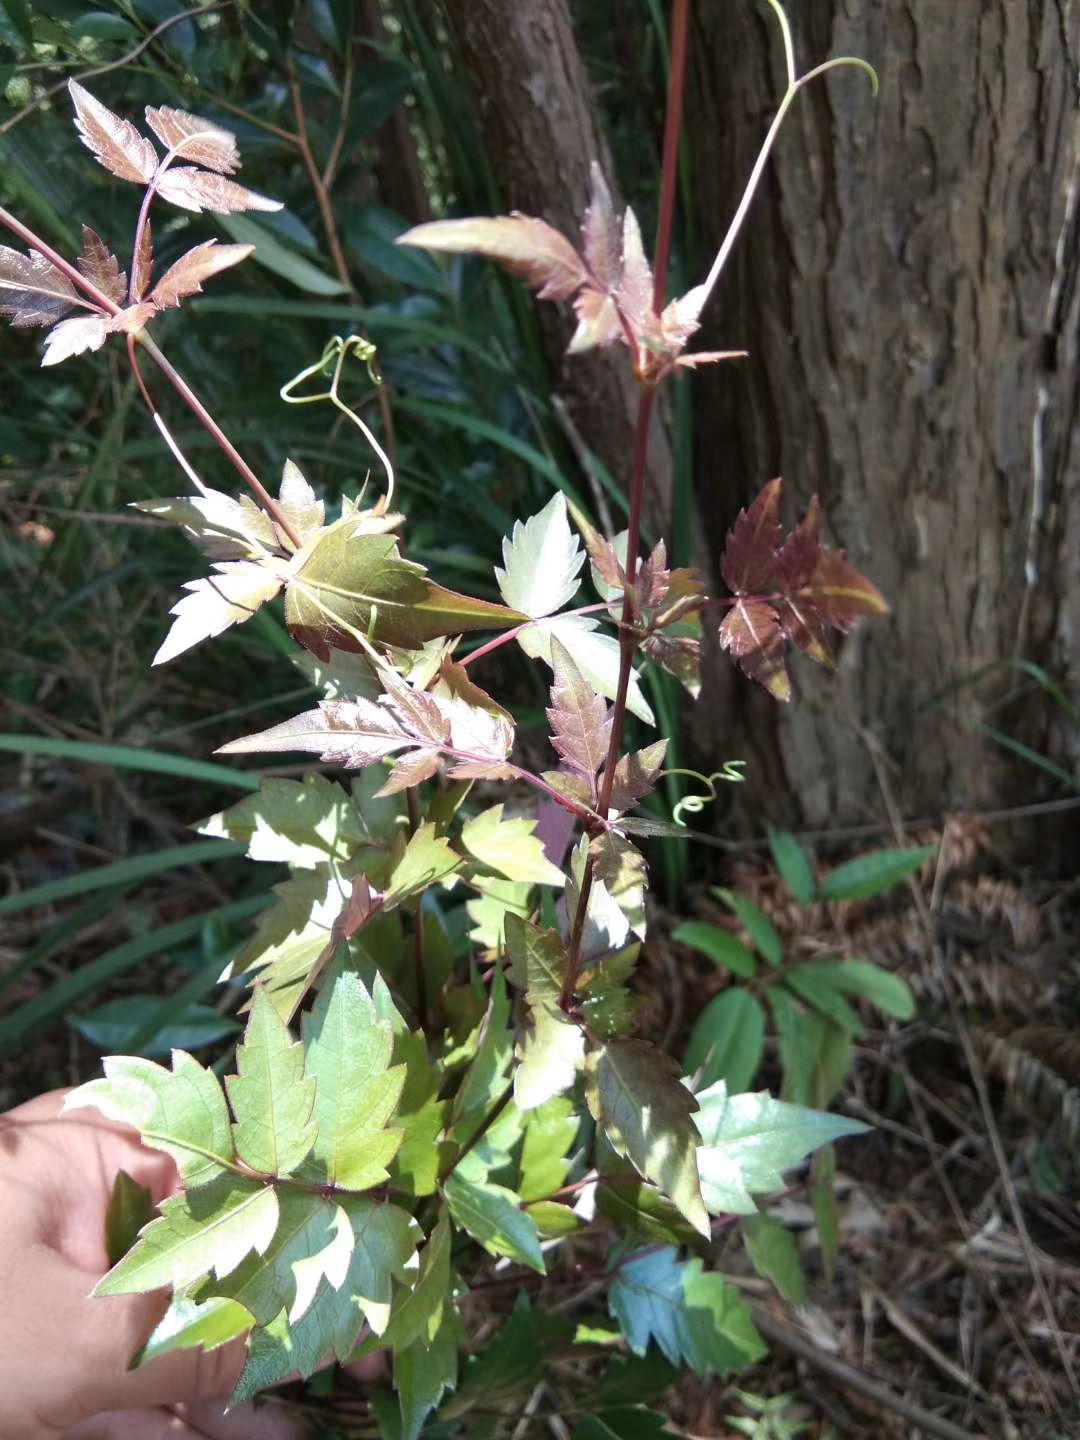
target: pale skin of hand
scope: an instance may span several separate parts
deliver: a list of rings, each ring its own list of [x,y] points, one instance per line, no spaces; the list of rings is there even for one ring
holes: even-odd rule
[[[123,1169],[158,1201],[176,1189],[176,1171],[169,1157],[143,1147],[135,1131],[111,1124],[90,1109],[61,1114],[64,1092],[51,1092],[0,1116],[0,1440],[300,1440],[305,1434],[275,1404],[223,1413],[244,1362],[243,1340],[206,1354],[194,1349],[164,1356],[132,1372],[127,1365],[168,1307],[167,1293],[92,1299],[91,1290],[108,1268],[103,1221],[118,1170]]]

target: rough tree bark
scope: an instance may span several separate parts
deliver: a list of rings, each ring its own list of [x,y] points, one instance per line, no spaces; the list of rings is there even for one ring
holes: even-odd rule
[[[543,217],[576,242],[582,214],[588,199],[590,163],[599,159],[616,199],[619,194],[574,33],[567,0],[545,0],[538,4],[508,3],[504,0],[444,0],[444,8],[459,46],[461,61],[474,85],[484,137],[507,208]],[[603,353],[569,358],[563,354],[573,328],[572,317],[542,305],[541,325],[553,383],[581,436],[623,488],[628,487],[637,391],[622,346]],[[672,460],[664,429],[655,425],[649,455],[651,498],[646,520],[655,534],[667,529],[671,518]]]
[[[842,52],[866,56],[882,76],[876,103],[855,71],[840,71],[798,99],[746,231],[706,320],[708,343],[748,347],[753,358],[696,380],[698,474],[716,498],[711,540],[718,546],[735,509],[774,474],[784,474],[790,516],[818,491],[829,531],[890,598],[894,613],[846,643],[836,677],[796,660],[798,700],[782,712],[738,682],[727,696],[743,714],[746,745],[772,796],[788,785],[805,820],[823,824],[881,809],[864,733],[870,732],[893,760],[902,803],[923,814],[949,805],[994,803],[1009,793],[1004,755],[983,742],[974,727],[987,718],[1038,746],[1049,744],[1049,708],[1027,703],[1018,716],[986,707],[1017,679],[1001,672],[935,701],[945,688],[1015,655],[1050,664],[1074,653],[1080,613],[1080,449],[1077,445],[1078,212],[1080,9],[1073,1],[805,0],[791,10],[803,69]],[[719,240],[784,84],[779,36],[765,4],[737,0],[695,6],[689,124],[699,212]],[[724,704],[725,750],[731,752],[729,712]],[[1020,778],[1029,791],[1038,773],[1028,768]]]

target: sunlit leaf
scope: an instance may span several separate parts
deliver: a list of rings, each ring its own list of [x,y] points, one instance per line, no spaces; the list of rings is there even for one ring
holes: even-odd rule
[[[569,524],[565,497],[559,491],[540,512],[526,521],[516,521],[512,534],[503,541],[503,569],[495,569],[501,596],[511,608],[535,618],[549,615],[563,608],[572,600],[579,586],[579,576],[585,557]]]
[[[282,575],[266,564],[245,560],[216,563],[211,576],[186,582],[183,588],[189,592],[172,607],[170,614],[176,617],[168,634],[151,663],[155,665],[163,664],[208,638],[218,635],[231,626],[248,620],[282,588]]]
[[[695,1021],[688,1040],[684,1057],[684,1068],[687,1073],[700,1073],[699,1087],[704,1088],[719,1080],[725,1081],[730,1092],[744,1091],[753,1080],[761,1063],[764,1051],[765,1017],[762,1005],[750,991],[740,986],[725,990],[708,1002]]]
[[[198,213],[208,211],[219,214],[252,211],[274,212],[283,209],[282,203],[241,186],[218,173],[187,166],[169,168],[156,183],[156,191],[164,199],[182,208]]]
[[[444,1190],[451,1214],[456,1222],[491,1254],[517,1260],[544,1275],[545,1267],[534,1222],[526,1211],[521,1210],[517,1195],[512,1191],[499,1185],[469,1181],[455,1173],[446,1182]]]
[[[237,1156],[250,1168],[268,1175],[282,1176],[291,1174],[311,1150],[317,1131],[311,1120],[315,1099],[315,1080],[304,1076],[304,1047],[293,1042],[287,1028],[263,990],[257,988],[245,1034],[236,1052],[236,1073],[225,1082],[235,1117],[233,1132]]]
[[[221,245],[215,240],[207,240],[190,250],[171,266],[154,286],[149,298],[160,308],[178,307],[184,297],[201,292],[203,281],[241,262],[251,254],[253,247],[248,245]]]
[[[518,1063],[514,1075],[514,1093],[517,1106],[522,1111],[532,1110],[572,1088],[584,1062],[585,1036],[583,1028],[554,1005],[540,1002],[530,1006],[516,1049]]]
[[[339,786],[314,771],[297,780],[263,777],[259,792],[198,824],[198,834],[232,839],[245,846],[250,860],[288,864],[299,869],[310,868],[330,860],[346,861],[368,838],[351,797]]]
[[[554,641],[558,641],[570,655],[581,674],[597,693],[614,701],[617,691],[620,662],[618,641],[612,636],[598,632],[596,620],[589,616],[566,615],[539,620],[523,629],[517,637],[518,644],[530,658],[541,658],[550,665]],[[648,724],[655,724],[655,717],[644,696],[637,673],[632,670],[627,695],[627,706],[631,713]]]
[[[75,108],[75,123],[81,139],[102,166],[118,178],[145,185],[152,181],[159,159],[151,142],[141,135],[130,121],[122,119],[96,99],[75,80],[68,80],[68,89]]]
[[[461,833],[461,841],[466,851],[484,866],[512,881],[561,886],[564,882],[563,872],[546,858],[541,839],[535,835],[536,821],[523,817],[503,818],[504,805],[497,804],[464,823]]]
[[[198,1348],[208,1353],[247,1333],[254,1325],[254,1318],[236,1302],[223,1298],[212,1298],[198,1303],[186,1293],[173,1294],[169,1307],[134,1360],[135,1365],[146,1364],[160,1356],[180,1350]]]
[[[568,241],[543,220],[519,214],[506,216],[437,221],[417,226],[398,237],[396,243],[415,246],[435,253],[474,254],[496,261],[521,278],[544,299],[563,299],[571,296],[589,279],[583,261]]]
[[[146,123],[164,147],[190,162],[226,174],[234,173],[240,166],[235,136],[216,123],[168,106],[154,107],[147,106],[145,112]]]

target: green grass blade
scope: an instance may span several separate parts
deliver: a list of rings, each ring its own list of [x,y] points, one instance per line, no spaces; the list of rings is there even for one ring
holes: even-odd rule
[[[59,947],[75,936],[86,927],[94,923],[122,898],[127,887],[118,886],[99,893],[78,909],[65,915],[56,925],[52,926],[36,945],[0,976],[0,996],[23,977],[31,972]]]
[[[208,782],[253,792],[260,788],[259,775],[216,763],[191,760],[181,756],[129,746],[74,741],[34,735],[0,735],[0,752],[41,755],[93,764],[165,774],[178,778]]]

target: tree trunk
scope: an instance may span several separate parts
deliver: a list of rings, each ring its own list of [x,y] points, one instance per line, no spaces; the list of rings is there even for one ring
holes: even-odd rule
[[[520,4],[497,0],[443,0],[463,64],[474,86],[484,138],[506,207],[542,217],[576,243],[590,188],[590,164],[598,160],[617,200],[618,193],[581,56],[576,43],[567,0]],[[579,435],[624,489],[628,487],[638,393],[622,346],[580,357],[564,356],[574,322],[564,307],[540,306],[540,318],[552,381]],[[671,521],[672,459],[665,431],[655,424],[649,454],[649,503],[646,521],[655,535],[666,531]]]
[[[841,69],[799,96],[706,324],[703,344],[751,350],[750,361],[715,369],[695,382],[700,481],[716,498],[710,539],[717,550],[735,510],[775,474],[784,475],[789,519],[819,492],[830,535],[890,598],[893,613],[845,642],[836,675],[796,659],[797,700],[781,710],[742,682],[724,682],[749,739],[733,750],[725,704],[723,753],[749,754],[770,795],[789,789],[804,820],[827,824],[882,808],[870,750],[879,745],[892,760],[900,803],[919,813],[994,803],[1010,794],[1005,753],[988,745],[976,729],[984,719],[1038,747],[1049,745],[1050,707],[1025,703],[1023,716],[987,708],[1018,680],[999,663],[1020,656],[1050,666],[1074,649],[1080,618],[1080,480],[1077,449],[1078,96],[1080,10],[1068,0],[957,4],[954,0],[804,0],[791,9],[802,70],[840,53],[865,56],[881,73],[881,97],[873,101],[864,76]],[[784,86],[782,51],[772,15],[756,0],[695,6],[688,124],[698,205],[718,244]],[[1027,768],[1019,777],[1029,794],[1039,773]]]

